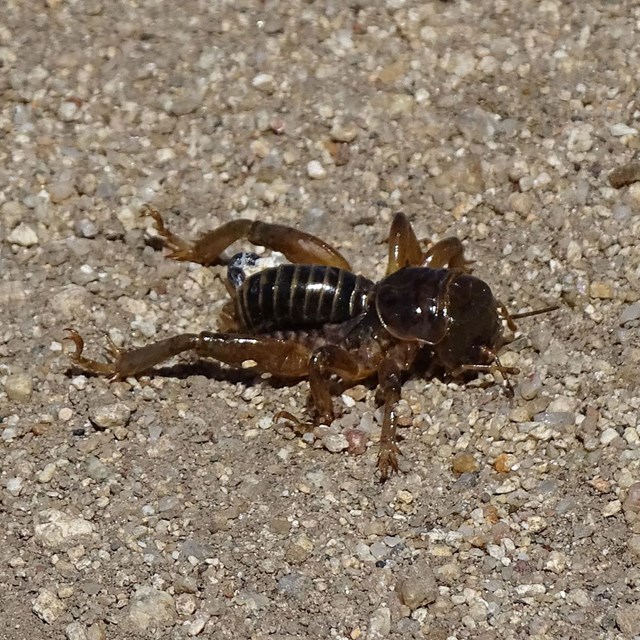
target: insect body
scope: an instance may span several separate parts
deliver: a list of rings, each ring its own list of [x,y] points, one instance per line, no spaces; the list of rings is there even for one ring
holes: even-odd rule
[[[82,356],[84,342],[77,332],[69,330],[76,347],[72,362],[91,372],[118,380],[147,372],[154,366],[188,349],[203,357],[208,357],[238,367],[248,360],[255,362],[257,370],[283,378],[308,378],[316,422],[329,424],[334,417],[329,379],[337,375],[347,386],[377,375],[384,406],[378,466],[383,481],[397,466],[396,420],[395,407],[400,398],[403,373],[410,369],[419,353],[425,351],[451,378],[460,378],[470,372],[518,373],[516,369],[501,366],[497,354],[505,342],[503,323],[515,330],[514,318],[550,311],[554,308],[511,316],[483,281],[472,276],[459,239],[445,238],[424,251],[405,215],[397,213],[390,230],[387,276],[377,283],[352,273],[348,262],[336,249],[319,239],[289,227],[238,219],[200,237],[193,245],[170,233],[158,212],[147,205],[144,211],[155,219],[158,231],[172,251],[171,258],[208,265],[218,261],[221,252],[241,237],[283,253],[290,263],[248,274],[260,259],[254,254],[238,254],[229,261],[227,285],[232,300],[222,312],[223,333],[180,334],[140,348],[123,351],[110,344],[111,361],[101,363]]]
[[[282,265],[266,269],[245,279],[236,290],[235,307],[240,327],[253,332],[265,332],[275,330],[296,329],[333,323],[341,323],[366,311],[368,296],[374,284],[369,280],[340,268],[314,265]]]

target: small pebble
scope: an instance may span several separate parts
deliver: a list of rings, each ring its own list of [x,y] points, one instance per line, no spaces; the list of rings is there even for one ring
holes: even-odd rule
[[[360,429],[354,428],[346,430],[345,434],[348,444],[348,450],[349,454],[356,456],[364,454],[366,451],[368,438],[366,432]]]
[[[40,619],[49,624],[53,624],[66,610],[66,606],[54,593],[47,589],[41,589],[33,605],[33,611]]]
[[[624,603],[616,613],[616,623],[621,632],[627,637],[632,638],[637,638],[640,634],[640,604],[628,604]]]
[[[87,631],[87,640],[107,640],[107,638],[104,623],[98,622],[89,627]]]
[[[208,617],[204,616],[198,616],[188,624],[187,627],[187,634],[192,637],[199,635],[203,631],[207,621],[208,621]]]
[[[66,422],[70,420],[73,416],[73,410],[68,407],[64,407],[59,410],[58,415],[58,419],[63,422]]]
[[[633,162],[615,169],[609,174],[609,180],[612,187],[618,189],[640,181],[640,162]]]
[[[69,181],[62,181],[49,185],[48,191],[51,202],[55,204],[63,202],[76,194],[75,185]]]
[[[322,443],[325,448],[332,453],[338,453],[343,451],[349,447],[349,442],[347,438],[344,434],[340,434],[326,433],[322,438]]]
[[[255,76],[252,81],[252,86],[263,93],[270,94],[274,93],[276,87],[275,78],[270,74],[266,73],[262,73]]]
[[[452,462],[452,468],[453,472],[459,474],[468,473],[472,473],[478,470],[478,464],[472,454],[464,452],[460,452],[455,455]]]
[[[633,534],[629,539],[627,545],[630,552],[634,557],[640,560],[640,534]]]
[[[197,608],[197,601],[194,595],[192,594],[183,593],[176,596],[175,600],[176,606],[176,610],[179,615],[185,617],[193,615]]]
[[[321,164],[321,163],[315,160],[311,160],[307,165],[307,174],[313,179],[323,179],[327,176],[327,172],[325,168]]]
[[[84,218],[79,220],[74,223],[74,229],[77,236],[83,238],[92,239],[96,237],[98,233],[98,228],[96,224],[90,220]]]
[[[90,535],[94,530],[92,523],[80,517],[75,517],[59,510],[53,509],[46,509],[37,513],[37,518],[39,522],[35,527],[35,539],[46,547],[55,548],[66,544],[70,541]]]
[[[632,135],[637,135],[638,133],[637,129],[629,126],[624,123],[617,123],[612,125],[611,125],[609,129],[612,136],[617,137]]]
[[[15,402],[24,402],[28,401],[32,394],[33,388],[33,382],[31,376],[25,373],[18,373],[7,376],[4,387],[9,399]]]
[[[391,629],[391,613],[389,607],[382,606],[375,610],[372,614],[369,620],[369,626],[367,636],[366,636],[368,640],[377,640],[382,638],[386,638],[389,634]]]
[[[624,501],[622,504],[622,508],[625,514],[640,514],[640,482],[636,482],[629,487]]]
[[[114,403],[114,404],[97,407],[92,409],[89,414],[90,419],[98,429],[105,429],[124,426],[128,423],[131,413],[129,408],[124,403]]]
[[[68,640],[88,640],[87,630],[84,625],[79,622],[73,622],[65,627],[65,633]]]
[[[622,325],[637,320],[640,316],[640,300],[634,303],[626,306],[621,313],[619,322],[621,326]]]
[[[174,598],[167,592],[145,585],[138,587],[131,598],[129,609],[129,617],[131,621],[137,629],[143,632],[148,629],[151,625],[164,624],[170,624],[175,620],[176,614]]]
[[[495,470],[500,473],[507,473],[511,471],[511,470],[517,462],[517,458],[513,454],[501,453],[496,458],[493,465]]]
[[[72,122],[78,119],[80,115],[79,106],[75,101],[63,101],[60,105],[59,109],[57,114],[58,118],[64,122]]]
[[[431,567],[422,562],[419,568],[414,568],[409,576],[401,580],[398,584],[396,589],[402,602],[412,610],[435,602],[438,596],[438,587],[434,573]]]
[[[339,142],[344,142],[346,143],[351,142],[358,136],[358,128],[352,124],[344,124],[336,121],[332,127],[330,133],[332,140]]]
[[[21,223],[8,234],[7,239],[10,243],[25,247],[30,247],[38,244],[39,240],[37,233],[31,226],[25,223]]]
[[[51,481],[55,473],[57,466],[55,463],[48,463],[37,476],[37,481],[40,483],[45,484]]]
[[[590,297],[598,299],[609,299],[613,298],[613,290],[610,284],[603,282],[596,281],[591,283],[590,288]]]
[[[617,438],[619,437],[617,430],[611,427],[609,427],[603,431],[600,437],[600,441],[603,446],[607,446]]]
[[[565,571],[567,564],[567,559],[566,555],[562,552],[558,551],[551,551],[548,556],[547,563],[546,561],[545,568],[548,570],[559,575]]]
[[[519,387],[519,391],[522,398],[526,400],[533,400],[538,394],[542,386],[541,376],[537,373],[534,373],[521,380]]]
[[[20,477],[15,477],[8,479],[6,486],[7,490],[12,496],[17,497],[21,493],[23,486],[24,480]]]
[[[620,512],[622,507],[622,503],[618,500],[613,500],[605,505],[602,511],[602,515],[605,517],[610,517]]]

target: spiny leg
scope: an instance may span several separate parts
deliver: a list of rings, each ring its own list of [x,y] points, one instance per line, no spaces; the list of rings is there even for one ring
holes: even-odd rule
[[[410,368],[419,350],[419,345],[408,343],[400,343],[396,348],[391,350],[387,356],[378,366],[378,383],[383,397],[383,420],[377,465],[382,483],[386,481],[391,472],[398,472],[398,457],[401,453],[397,443],[397,424],[396,407],[401,397],[402,372]]]
[[[336,345],[327,345],[317,349],[312,353],[309,364],[309,371],[310,393],[313,404],[317,412],[317,422],[324,424],[330,424],[333,419],[333,409],[330,388],[330,376],[335,373],[345,384],[351,384],[367,378],[373,374],[374,370],[365,366],[346,350]]]
[[[205,233],[192,243],[185,241],[168,230],[159,212],[149,204],[143,206],[142,213],[153,217],[158,232],[173,252],[168,256],[177,260],[194,262],[207,266],[218,262],[221,253],[236,241],[244,238],[253,244],[263,246],[282,253],[292,263],[332,266],[348,270],[352,269],[347,260],[333,247],[321,239],[288,226],[244,219],[232,220],[211,231]]]
[[[211,358],[232,366],[240,367],[248,361],[253,361],[257,370],[284,377],[301,377],[307,374],[309,366],[310,351],[297,342],[265,337],[258,337],[219,333],[181,334],[142,347],[129,350],[116,349],[111,360],[106,362],[100,362],[86,358],[82,354],[84,344],[81,336],[71,329],[70,338],[76,344],[76,351],[71,356],[71,360],[80,367],[90,372],[120,380],[147,372],[152,368],[174,356],[187,351],[193,351],[200,357]]]

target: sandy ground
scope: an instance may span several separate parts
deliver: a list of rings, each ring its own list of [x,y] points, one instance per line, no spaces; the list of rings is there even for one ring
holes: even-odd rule
[[[245,0],[3,0],[0,10],[0,500],[0,637],[4,640],[123,640],[133,638],[363,638],[629,638],[640,635],[640,460],[639,441],[640,183],[630,163],[640,149],[638,91],[640,5],[636,2],[535,0],[474,2]],[[331,427],[300,438],[272,418],[281,408],[304,416],[308,384],[281,386],[184,357],[137,381],[109,382],[71,368],[64,328],[73,326],[87,339],[87,354],[99,359],[108,333],[115,343],[138,346],[182,331],[214,330],[225,298],[224,270],[167,260],[149,222],[137,213],[144,201],[157,205],[172,228],[189,238],[237,216],[284,223],[318,234],[341,249],[359,272],[378,279],[384,273],[388,227],[395,211],[405,211],[422,238],[460,237],[479,275],[513,311],[559,303],[560,311],[521,321],[521,332],[502,355],[504,364],[521,368],[512,400],[488,377],[462,385],[412,375],[403,388],[401,471],[382,486],[374,474],[380,416],[373,386],[358,386],[336,401],[340,416]],[[344,435],[357,427],[369,445],[360,457],[344,451]]]

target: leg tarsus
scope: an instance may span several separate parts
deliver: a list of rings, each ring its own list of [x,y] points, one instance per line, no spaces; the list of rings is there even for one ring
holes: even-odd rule
[[[65,328],[69,335],[65,338],[72,341],[75,346],[75,351],[70,354],[70,358],[73,363],[81,368],[97,375],[107,376],[114,379],[118,379],[118,374],[116,369],[115,360],[119,356],[119,351],[110,339],[109,342],[109,356],[114,358],[114,360],[109,359],[107,362],[100,362],[87,358],[83,356],[84,345],[84,341],[82,337],[78,332],[71,328]]]
[[[180,334],[167,339],[158,341],[143,347],[126,350],[119,349],[110,339],[107,351],[108,361],[103,363],[86,358],[82,355],[84,344],[82,337],[75,330],[69,329],[69,337],[75,344],[76,348],[75,353],[70,355],[72,362],[82,368],[97,375],[106,376],[113,380],[122,380],[128,377],[142,374],[148,371],[156,365],[178,354],[196,347],[199,336],[195,334]]]
[[[402,455],[401,450],[395,442],[386,442],[381,441],[380,443],[377,461],[377,467],[380,473],[380,481],[384,483],[393,473],[398,473],[399,469],[398,461],[398,457]]]

